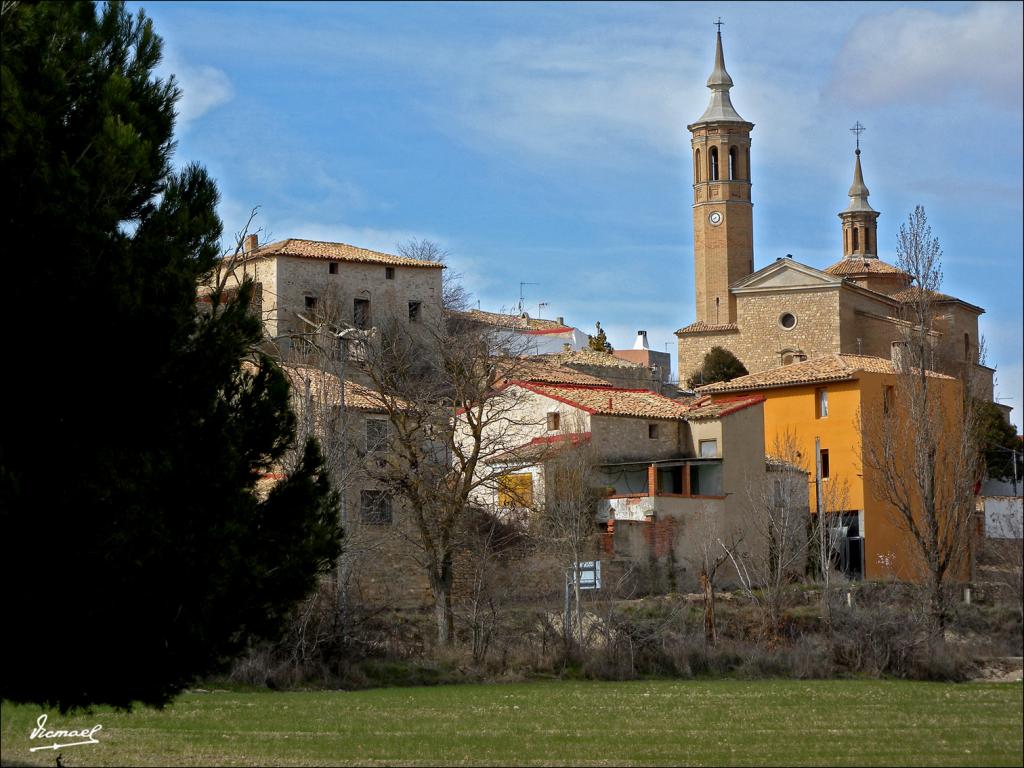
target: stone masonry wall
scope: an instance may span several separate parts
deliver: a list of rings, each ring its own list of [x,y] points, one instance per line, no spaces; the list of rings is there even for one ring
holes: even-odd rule
[[[730,331],[681,335],[679,342],[680,377],[683,381],[702,364],[704,354],[714,346],[721,346],[733,352],[751,374],[781,366],[783,351],[799,351],[811,358],[840,352],[840,328],[839,291],[833,288],[811,291],[780,291],[771,293],[739,295],[737,302],[739,331]],[[796,326],[787,330],[780,325],[779,317],[787,311],[797,318]]]

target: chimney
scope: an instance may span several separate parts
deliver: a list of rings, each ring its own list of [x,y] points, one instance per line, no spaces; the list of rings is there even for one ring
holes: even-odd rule
[[[245,237],[243,250],[245,254],[251,253],[258,248],[258,234],[250,234]]]
[[[635,340],[633,348],[635,350],[649,350],[647,338],[647,330],[637,330],[637,337]]]
[[[563,326],[565,325],[564,321],[564,317],[560,316],[556,317],[556,321],[559,325]]]

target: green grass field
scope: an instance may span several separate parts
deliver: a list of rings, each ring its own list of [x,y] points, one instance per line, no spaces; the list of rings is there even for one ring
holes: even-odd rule
[[[140,708],[128,715],[104,710],[64,717],[51,711],[48,728],[81,728],[102,723],[98,744],[63,749],[66,766],[105,765],[583,764],[588,765],[708,764],[773,765],[1022,765],[1022,686],[1018,684],[943,684],[884,681],[719,681],[570,682],[379,689],[355,692],[235,693],[186,693],[164,712]],[[2,705],[3,763],[54,765],[54,752],[29,753],[29,734],[41,709]]]

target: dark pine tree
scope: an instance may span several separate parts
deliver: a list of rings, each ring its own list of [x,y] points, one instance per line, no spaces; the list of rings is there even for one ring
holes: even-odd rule
[[[715,346],[706,353],[701,367],[693,372],[687,380],[686,385],[691,389],[707,384],[730,380],[737,377],[747,375],[748,371],[734,354],[723,347]]]
[[[253,286],[245,285],[235,301],[201,317],[195,310],[196,283],[216,262],[221,234],[215,184],[198,165],[172,172],[175,84],[154,78],[162,44],[143,12],[133,17],[121,3],[5,3],[2,16],[2,174],[6,188],[3,216],[8,326],[4,352],[9,414],[0,438],[0,496],[4,585],[9,619],[0,696],[55,706],[163,704],[198,677],[220,670],[251,641],[276,636],[287,613],[338,555],[337,495],[329,486],[316,443],[304,445],[302,465],[263,498],[255,483],[295,442],[287,381],[271,361],[254,352],[262,330],[247,308]]]

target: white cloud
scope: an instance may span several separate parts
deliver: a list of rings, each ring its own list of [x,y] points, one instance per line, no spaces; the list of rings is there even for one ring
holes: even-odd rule
[[[177,127],[179,131],[186,130],[190,124],[209,111],[230,101],[234,95],[234,90],[230,80],[225,72],[214,67],[201,65],[195,66],[186,64],[172,56],[161,68],[161,75],[173,74],[182,95],[176,105]]]
[[[948,101],[951,91],[970,91],[980,94],[996,105],[1017,109],[1022,102],[1023,23],[1021,3],[984,3],[969,5],[958,13],[938,12],[920,8],[906,8],[866,17],[851,30],[837,59],[832,90],[852,104],[869,106],[894,103]]]

